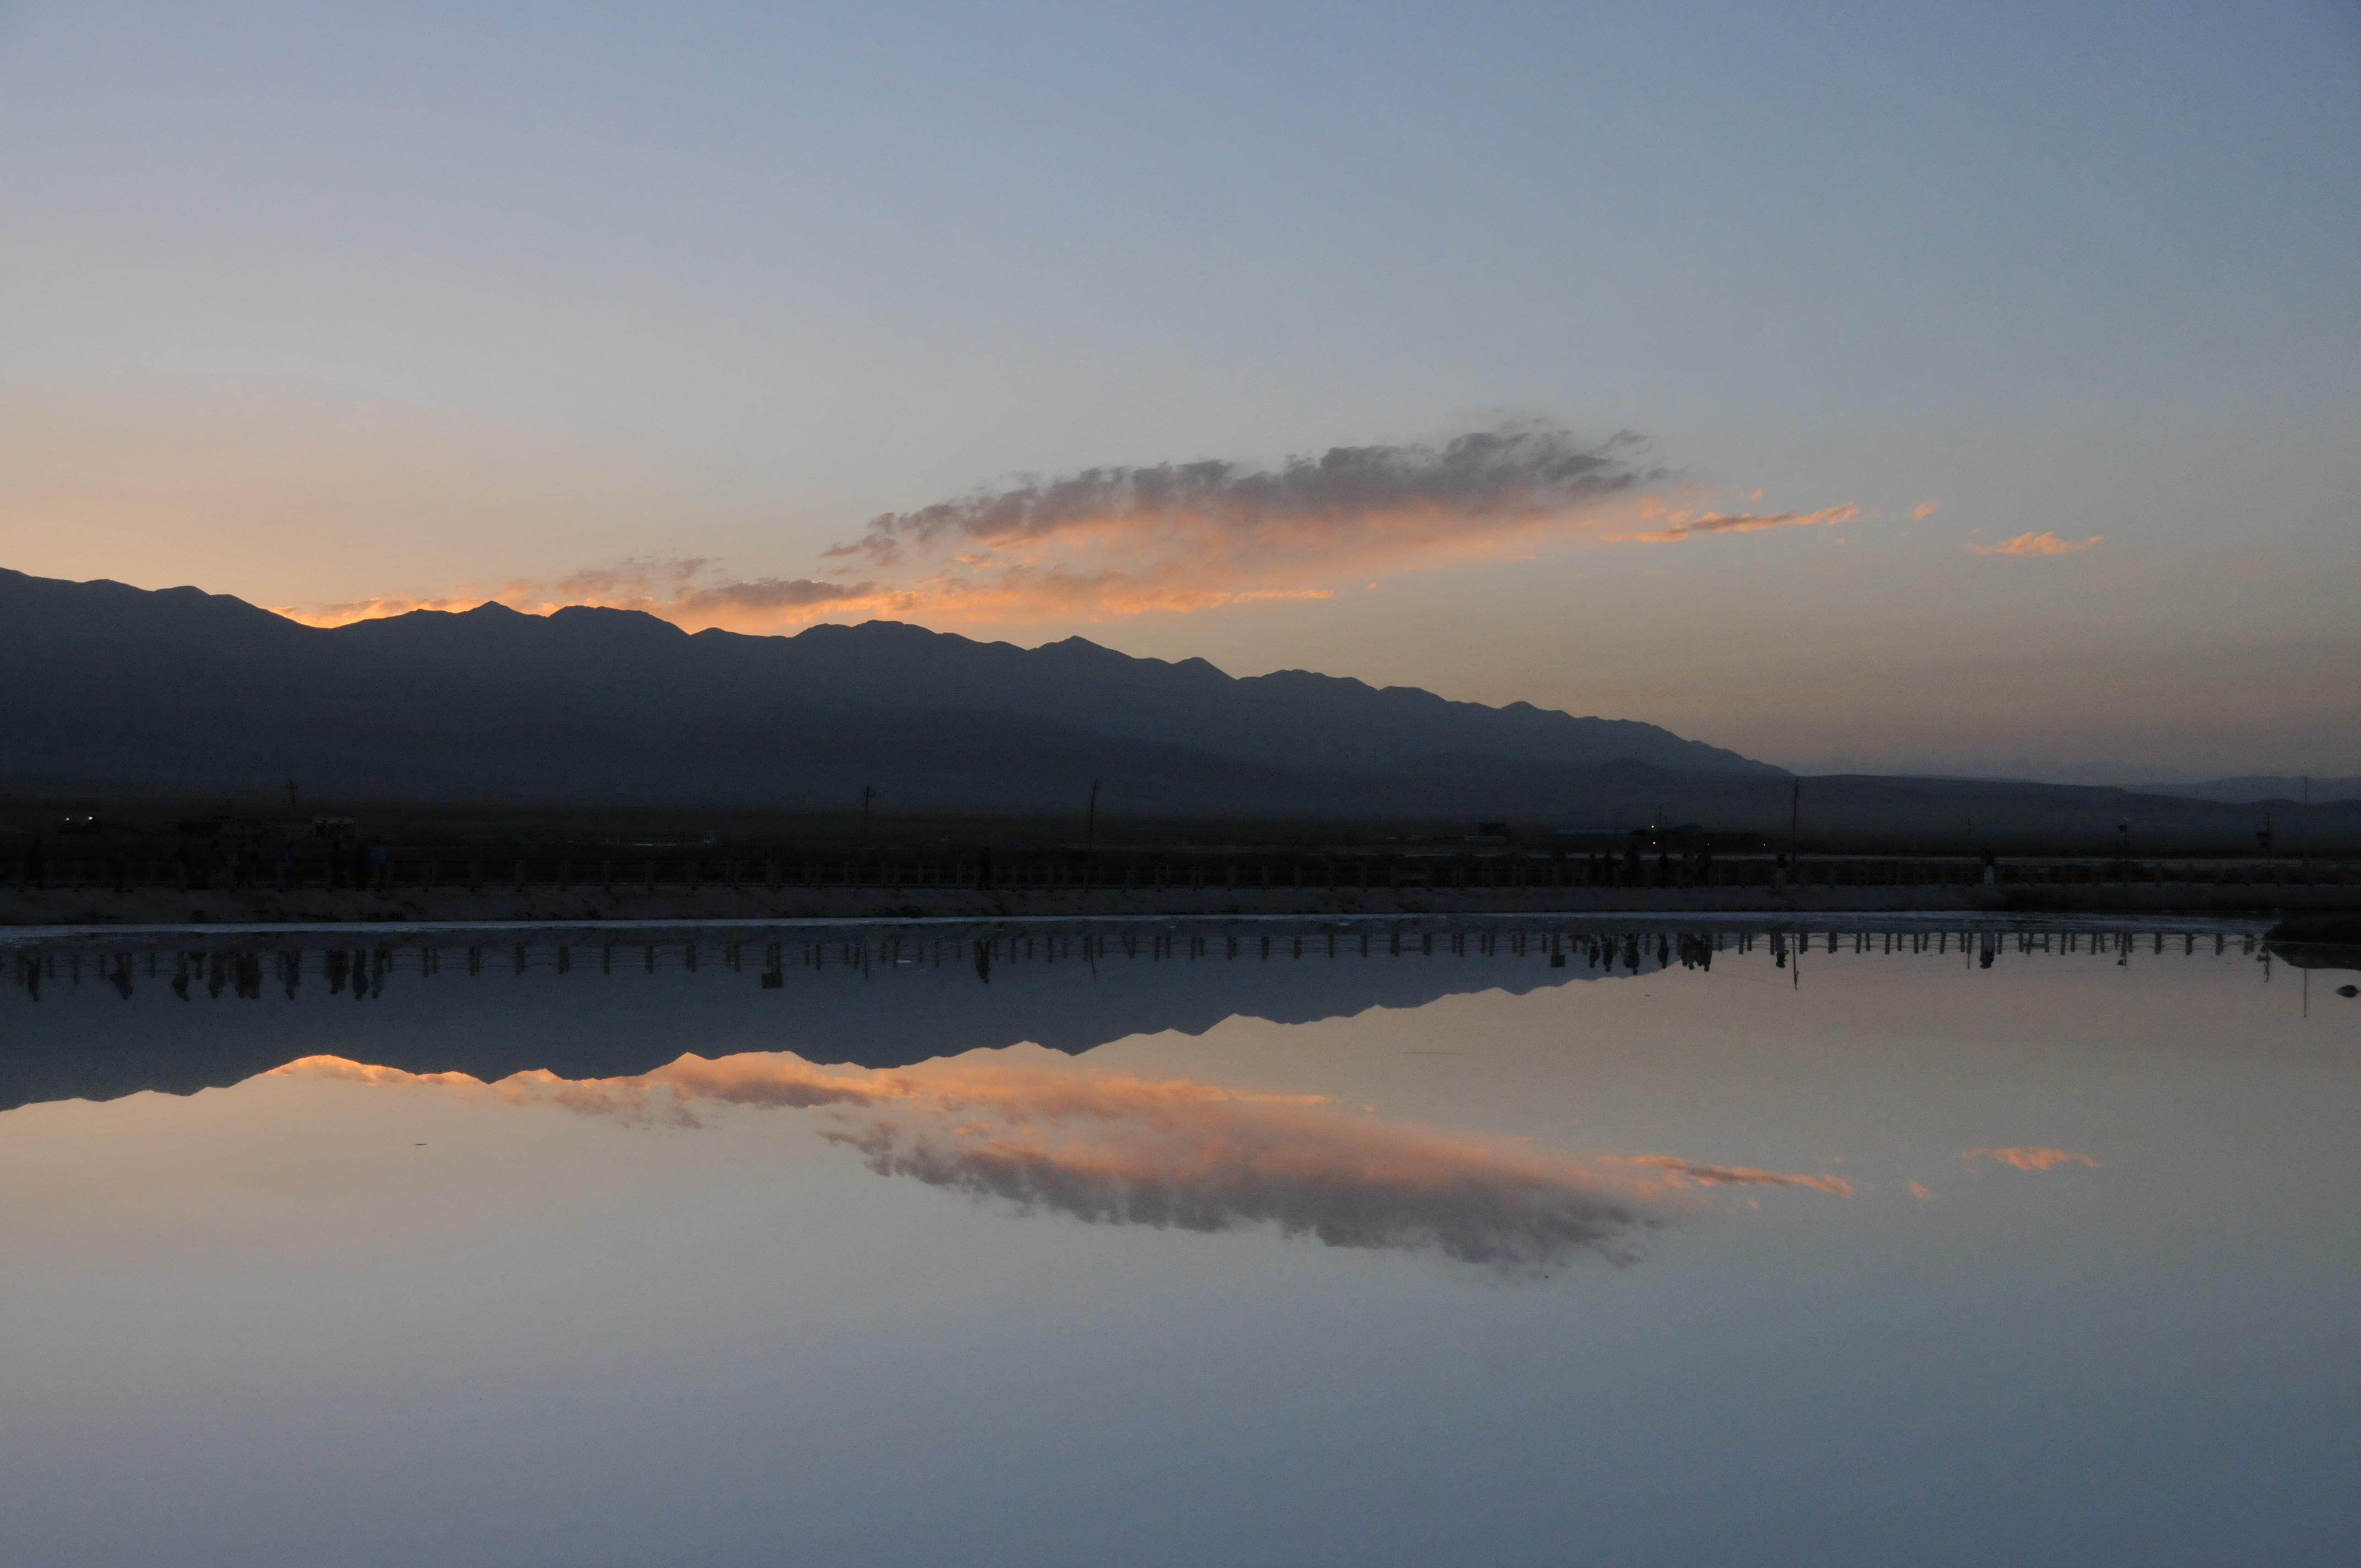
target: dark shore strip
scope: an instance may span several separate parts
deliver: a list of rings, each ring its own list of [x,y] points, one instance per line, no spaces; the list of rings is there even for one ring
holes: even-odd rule
[[[1478,918],[1499,916],[1815,917],[1828,916],[2180,916],[2263,920],[2361,910],[2361,886],[2136,883],[2045,886],[1919,885],[1770,888],[1741,887],[1397,889],[1080,888],[1009,890],[912,887],[562,887],[555,885],[276,891],[0,889],[0,927],[142,928],[316,927],[429,924],[537,926],[873,921],[1144,920],[1180,918]]]

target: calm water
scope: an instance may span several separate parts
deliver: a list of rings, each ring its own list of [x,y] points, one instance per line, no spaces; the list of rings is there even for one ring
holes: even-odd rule
[[[1784,935],[1529,922],[1487,927],[1159,926],[927,932],[395,933],[0,948],[0,1562],[43,1563],[2350,1563],[2361,1508],[2361,1002],[2335,994],[2361,974],[2291,969],[2239,932],[2182,927],[1888,931]]]

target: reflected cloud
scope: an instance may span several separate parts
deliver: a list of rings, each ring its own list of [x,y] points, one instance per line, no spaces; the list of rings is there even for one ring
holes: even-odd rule
[[[644,1076],[580,1081],[526,1072],[488,1085],[457,1073],[421,1077],[323,1056],[280,1067],[272,1076],[346,1079],[375,1084],[428,1084],[635,1123],[698,1125],[707,1105],[786,1107],[818,1112],[823,1137],[855,1151],[873,1171],[1093,1223],[1212,1232],[1263,1225],[1333,1246],[1430,1250],[1466,1263],[1521,1270],[1559,1264],[1584,1251],[1627,1262],[1639,1234],[1678,1215],[1688,1194],[1721,1187],[1789,1187],[1849,1198],[1853,1186],[1832,1177],[1787,1174],[1656,1155],[1586,1159],[1535,1152],[1521,1143],[1385,1121],[1341,1108],[1324,1097],[1258,1093],[1187,1080],[1146,1080],[1060,1066],[957,1059],[909,1069],[829,1071],[787,1054],[751,1054],[715,1059],[688,1056]]]
[[[1979,1147],[1965,1151],[1961,1157],[1966,1161],[1986,1158],[2023,1170],[2045,1172],[2062,1165],[2078,1164],[2096,1169],[2099,1162],[2087,1155],[2049,1147],[2012,1146],[2008,1147]]]

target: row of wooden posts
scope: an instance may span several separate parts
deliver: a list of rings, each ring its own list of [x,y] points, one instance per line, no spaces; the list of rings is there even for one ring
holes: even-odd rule
[[[903,964],[972,967],[983,977],[1001,963],[1240,959],[1437,956],[1543,958],[1550,967],[1641,970],[1649,963],[1708,968],[1723,954],[1742,958],[1761,948],[1781,966],[1823,944],[1825,953],[1959,954],[1989,968],[2004,953],[2127,958],[2146,945],[2151,956],[2198,954],[2199,932],[1985,930],[1648,931],[1471,930],[1463,927],[1442,931],[1389,929],[1283,933],[1227,931],[1016,932],[932,938],[886,938],[717,945],[719,968],[741,972],[755,959],[763,990],[784,989],[790,969],[870,970],[873,960],[890,971]],[[331,994],[381,996],[388,979],[407,972],[425,979],[443,972],[447,951],[473,976],[485,971],[488,954],[507,953],[500,967],[522,977],[531,970],[657,972],[661,967],[699,970],[701,946],[694,940],[674,944],[454,946],[383,943],[322,949],[316,967],[303,948],[89,952],[75,948],[20,953],[1,971],[38,1001],[47,982],[82,983],[86,957],[93,976],[129,1001],[142,981],[165,982],[185,1002],[198,992],[258,1000],[268,985],[294,1001],[307,972],[316,970]],[[2215,930],[2203,934],[2212,954],[2255,954],[2257,937]]]
[[[2006,886],[2200,885],[2356,885],[2354,863],[2341,861],[2015,861],[1987,869],[1976,861],[1888,857],[1806,859],[1787,866],[1768,856],[1689,861],[1642,860],[1636,869],[1618,856],[1302,857],[1257,855],[1114,856],[907,859],[879,856],[784,857],[581,858],[412,858],[364,868],[314,856],[297,860],[291,876],[267,865],[247,874],[188,869],[172,860],[81,861],[17,862],[6,882],[21,889],[233,891],[288,891],[364,886],[376,890],[548,886],[609,890],[705,887],[1038,890],[1691,887],[1839,887],[1971,885],[1987,882]]]

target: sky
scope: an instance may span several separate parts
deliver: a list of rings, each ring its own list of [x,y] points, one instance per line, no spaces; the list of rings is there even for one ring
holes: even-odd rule
[[[1067,636],[1247,674],[1295,667],[1655,723],[1785,765],[2109,780],[2361,769],[2361,5],[451,5],[0,4],[0,565],[45,576],[205,587],[324,623],[425,605],[610,603],[754,632],[884,617],[1030,646]]]

